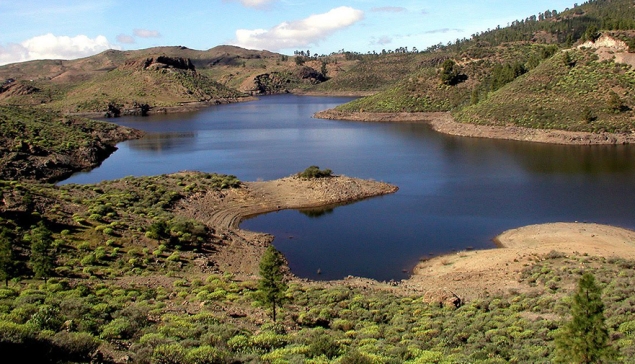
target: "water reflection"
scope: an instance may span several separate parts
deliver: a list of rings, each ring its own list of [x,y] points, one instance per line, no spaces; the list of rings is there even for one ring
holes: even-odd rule
[[[179,149],[186,145],[190,145],[192,141],[198,134],[194,132],[180,132],[176,133],[152,133],[145,136],[144,138],[136,140],[131,140],[128,145],[129,145],[130,149],[144,151],[151,151],[158,152]]]
[[[504,145],[502,149],[513,157],[528,171],[537,173],[548,174],[595,175],[633,173],[635,169],[635,149],[631,147],[610,145],[602,146],[556,146],[540,145],[529,143],[516,143]]]
[[[334,211],[335,207],[331,207],[329,208],[320,208],[306,209],[302,209],[298,210],[298,212],[310,218],[317,218],[322,217],[326,215],[332,214]]]

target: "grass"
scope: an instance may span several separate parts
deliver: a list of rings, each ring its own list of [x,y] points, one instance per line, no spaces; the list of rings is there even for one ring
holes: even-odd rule
[[[133,70],[114,70],[87,82],[82,84],[68,91],[63,99],[49,104],[49,106],[69,112],[105,112],[109,104],[117,105],[124,108],[130,108],[135,104],[147,104],[153,107],[162,107],[177,106],[182,103],[241,97],[245,95],[228,88],[206,77],[186,72],[169,72]]]
[[[324,83],[315,86],[312,90],[324,92],[363,91],[379,91],[387,88],[416,70],[418,66],[421,56],[417,54],[389,54],[378,56],[364,56],[361,61],[355,61],[352,67],[348,68],[345,61],[338,59],[337,62],[342,63],[346,69],[342,72],[338,73],[336,77]],[[338,68],[338,64],[336,63],[331,67]]]

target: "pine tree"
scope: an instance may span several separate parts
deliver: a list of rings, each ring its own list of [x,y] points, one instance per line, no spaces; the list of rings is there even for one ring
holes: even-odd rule
[[[52,248],[52,233],[46,228],[42,222],[40,222],[37,227],[31,230],[31,255],[29,260],[30,266],[36,278],[44,278],[45,282],[52,272],[54,267],[54,258]]]
[[[258,283],[258,288],[260,301],[267,307],[272,307],[272,316],[274,323],[276,320],[276,308],[282,304],[285,298],[285,294],[287,286],[284,280],[284,275],[282,269],[284,262],[282,256],[274,247],[270,245],[265,252],[260,261],[259,270],[261,278]]]
[[[604,306],[601,298],[602,290],[595,282],[594,276],[587,272],[580,279],[577,290],[573,297],[571,312],[572,318],[560,331],[556,338],[556,360],[560,362],[573,363],[597,363],[613,357],[614,353],[612,349],[608,344],[609,337],[604,315]]]
[[[440,76],[441,82],[446,85],[455,85],[459,82],[460,74],[459,69],[456,63],[452,59],[448,59],[443,62],[441,71]]]

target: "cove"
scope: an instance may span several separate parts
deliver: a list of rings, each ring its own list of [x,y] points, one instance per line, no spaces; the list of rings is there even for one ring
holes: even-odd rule
[[[117,119],[116,123],[147,131],[143,139],[120,143],[117,151],[100,166],[90,172],[74,175],[63,183],[91,183],[134,175],[153,175],[188,170],[233,174],[246,181],[277,179],[302,170],[312,164],[331,169],[337,174],[380,180],[398,185],[401,189],[395,194],[316,211],[284,211],[258,216],[243,222],[241,228],[275,234],[274,245],[286,255],[292,271],[298,276],[314,279],[338,279],[350,275],[386,280],[407,278],[413,266],[422,258],[470,248],[479,249],[494,248],[492,238],[505,230],[534,223],[586,221],[635,228],[635,148],[627,146],[566,146],[455,137],[440,134],[421,124],[385,124],[312,119],[314,113],[347,102],[351,98],[283,96],[265,97],[255,102],[216,106],[193,113]]]

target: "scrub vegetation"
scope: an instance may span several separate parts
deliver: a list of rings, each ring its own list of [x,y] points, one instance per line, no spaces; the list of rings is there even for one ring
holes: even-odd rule
[[[308,282],[289,275],[282,256],[264,241],[209,226],[197,207],[184,212],[183,202],[218,203],[239,196],[226,205],[235,211],[245,207],[245,186],[236,176],[194,172],[148,177],[131,177],[89,185],[49,185],[71,172],[96,166],[113,150],[115,142],[140,136],[136,131],[59,113],[92,111],[107,112],[129,108],[166,107],[191,102],[211,102],[223,98],[236,99],[255,89],[252,81],[262,79],[265,91],[288,92],[281,82],[320,92],[379,92],[340,107],[339,111],[402,112],[451,111],[460,122],[596,132],[632,132],[635,84],[633,66],[590,49],[573,47],[608,34],[634,49],[635,9],[630,0],[594,0],[562,12],[550,11],[446,45],[437,45],[421,52],[405,48],[373,54],[341,53],[319,56],[304,51],[294,57],[223,47],[203,52],[174,47],[127,53],[111,51],[77,62],[45,61],[0,67],[0,131],[2,172],[0,186],[0,353],[26,362],[245,363],[482,363],[635,361],[635,261],[556,252],[534,257],[523,266],[517,289],[492,293],[485,289],[475,298],[448,305],[414,290],[388,284],[368,284],[352,279],[339,282]],[[220,268],[207,258],[216,252],[242,248],[232,243],[263,251],[259,275],[235,274]],[[296,180],[333,176],[331,171],[312,166],[295,176]],[[176,58],[147,67],[158,53]],[[267,189],[258,196],[272,198]]]

